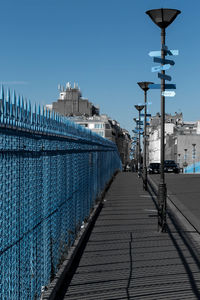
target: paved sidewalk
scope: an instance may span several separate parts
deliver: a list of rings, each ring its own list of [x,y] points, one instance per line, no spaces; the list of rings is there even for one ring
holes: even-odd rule
[[[103,208],[96,222],[82,257],[65,295],[64,299],[90,300],[91,299],[142,299],[200,299],[200,258],[198,247],[190,238],[185,230],[177,225],[173,219],[168,218],[169,229],[167,233],[159,233],[157,230],[157,211],[153,200],[149,193],[143,190],[142,184],[142,180],[137,178],[136,173],[119,173],[112,184],[106,196]]]

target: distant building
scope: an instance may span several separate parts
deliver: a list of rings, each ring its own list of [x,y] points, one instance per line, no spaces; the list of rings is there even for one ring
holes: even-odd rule
[[[121,128],[119,123],[117,121],[110,119],[107,115],[103,115],[96,116],[90,117],[88,118],[84,116],[74,117],[70,117],[70,120],[81,125],[109,140],[110,140],[116,144],[123,164],[129,163],[130,159],[131,138],[127,130]]]
[[[99,108],[95,106],[95,105],[88,101],[88,99],[82,97],[82,95],[80,89],[77,84],[74,83],[74,87],[72,88],[71,84],[68,82],[66,85],[66,89],[63,88],[65,87],[59,87],[60,92],[59,99],[55,102],[52,103],[52,105],[51,109],[65,116],[77,116],[84,115],[89,117],[95,115],[99,115]]]
[[[175,115],[165,114],[165,159],[175,160],[180,166],[182,168],[193,163],[194,159],[192,153],[193,148],[192,144],[196,144],[196,155],[195,160],[200,162],[200,121],[193,122],[189,122],[183,121],[183,117],[182,113],[179,114],[175,113]],[[160,162],[160,144],[161,136],[160,115],[158,112],[155,116],[151,117],[150,122],[150,126],[148,126],[148,155],[147,155],[149,163],[154,162]]]
[[[51,104],[46,105],[48,110],[52,110],[58,113],[67,117],[72,121],[78,124],[87,128],[92,131],[113,142],[117,145],[120,156],[123,164],[129,163],[130,159],[131,138],[127,130],[121,128],[119,123],[117,121],[113,120],[106,115],[99,115],[99,108],[88,101],[88,99],[83,98],[80,89],[76,83],[73,88],[69,82],[66,85],[66,89],[59,87],[60,92],[59,99]]]

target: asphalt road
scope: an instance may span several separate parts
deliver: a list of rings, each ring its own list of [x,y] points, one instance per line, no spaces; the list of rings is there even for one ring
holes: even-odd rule
[[[200,227],[200,174],[173,174],[165,173],[165,179],[167,187],[167,193],[168,195],[176,198],[181,202],[187,211],[188,209],[188,217],[192,223],[195,218],[195,222],[198,222]],[[148,175],[152,180],[158,184],[160,179],[160,175],[156,175],[152,174],[154,175]],[[182,210],[182,207],[180,207],[180,210]]]

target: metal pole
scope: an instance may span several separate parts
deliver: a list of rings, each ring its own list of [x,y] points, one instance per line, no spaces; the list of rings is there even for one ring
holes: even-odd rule
[[[141,156],[140,141],[140,109],[139,112],[139,150],[138,154],[139,152],[138,163],[138,177],[142,176],[141,175]]]
[[[145,102],[144,111],[144,148],[143,152],[144,150],[143,166],[143,186],[146,191],[147,189],[147,174],[146,157],[146,116],[147,110],[146,106],[147,100],[147,92],[145,89],[144,94],[144,104]]]
[[[193,160],[193,173],[195,173],[195,164],[196,152],[195,148],[196,144],[192,144],[193,148],[192,154]]]
[[[181,170],[181,159],[180,158],[181,154],[178,154],[178,159],[179,167]]]
[[[185,168],[187,168],[187,149],[184,149],[185,153],[185,157],[184,158],[185,162],[184,163]],[[187,173],[187,169],[185,169],[185,173]]]
[[[165,79],[161,79],[161,141],[160,154],[161,166],[160,179],[158,195],[158,207],[159,205],[158,214],[158,224],[161,228],[161,232],[166,232],[166,195],[167,193],[165,181],[164,167],[165,153],[165,147],[164,143],[165,137],[165,96],[163,96],[163,92],[165,91]],[[165,44],[165,28],[161,28],[161,58],[165,60],[165,52],[163,48],[164,48]],[[163,69],[161,74],[165,75],[165,71]]]

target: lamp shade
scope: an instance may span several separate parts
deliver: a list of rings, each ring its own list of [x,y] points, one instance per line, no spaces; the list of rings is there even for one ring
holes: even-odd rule
[[[153,82],[140,82],[136,83],[140,86],[140,88],[144,90],[145,91],[146,91],[150,88],[148,86],[150,85],[148,84],[153,84]]]
[[[135,108],[139,111],[143,110],[144,106],[145,105],[135,105]]]
[[[168,27],[175,19],[177,16],[177,15],[181,13],[181,11],[176,9],[169,9],[161,8],[159,9],[155,9],[146,11],[146,14],[151,18],[153,22],[161,28],[164,29]]]

